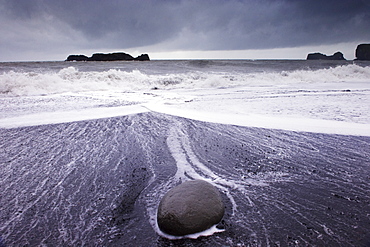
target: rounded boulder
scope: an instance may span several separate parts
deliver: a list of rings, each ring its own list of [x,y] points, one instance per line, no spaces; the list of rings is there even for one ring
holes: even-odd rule
[[[166,193],[160,202],[157,213],[157,222],[160,229],[165,233],[176,236],[181,236],[201,232],[220,222],[224,214],[224,206],[219,191],[214,186],[207,182],[202,180],[193,180],[182,183]]]

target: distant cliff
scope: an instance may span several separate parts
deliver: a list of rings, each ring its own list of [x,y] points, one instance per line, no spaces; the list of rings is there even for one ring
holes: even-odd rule
[[[129,54],[121,52],[117,52],[119,53],[110,53],[106,54],[102,53],[97,53],[93,54],[90,58],[84,55],[69,55],[65,61],[149,61],[150,59],[148,54],[143,54],[135,58]]]
[[[370,60],[370,44],[359,44],[356,49],[355,54],[356,56],[356,60]]]
[[[341,52],[337,52],[330,56],[320,53],[311,53],[307,55],[307,60],[346,60]]]

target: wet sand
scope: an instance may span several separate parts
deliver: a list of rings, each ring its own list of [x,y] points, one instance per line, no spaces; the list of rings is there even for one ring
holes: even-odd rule
[[[364,246],[370,243],[370,137],[338,135],[244,127],[204,122],[152,112],[120,117],[8,129],[0,129],[0,237],[7,246],[41,245],[54,246],[219,246]],[[183,181],[197,178],[209,180],[221,191],[226,207],[226,213],[222,223],[226,231],[197,239],[169,240],[159,235],[155,224],[155,212],[161,198],[169,189]]]

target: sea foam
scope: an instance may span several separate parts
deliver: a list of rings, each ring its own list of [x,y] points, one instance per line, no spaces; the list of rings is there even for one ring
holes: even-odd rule
[[[79,71],[79,69],[71,66],[58,71],[28,72],[11,71],[3,72],[0,76],[0,94],[4,96],[26,96],[55,94],[67,92],[106,91],[136,91],[152,89],[169,89],[184,88],[188,89],[205,88],[218,88],[244,86],[254,87],[265,86],[276,86],[298,84],[307,84],[333,82],[369,82],[370,74],[370,67],[363,67],[353,64],[324,69],[314,70],[301,70],[274,72],[257,72],[247,73],[228,71],[200,71],[194,70],[186,72],[159,74],[152,74],[143,72],[137,69],[130,71],[123,71],[119,69],[111,69],[104,71]]]

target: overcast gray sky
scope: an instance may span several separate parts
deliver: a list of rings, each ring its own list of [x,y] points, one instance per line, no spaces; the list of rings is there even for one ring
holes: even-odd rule
[[[89,56],[95,52],[103,52],[124,51],[136,56],[140,53],[148,53],[153,58],[305,58],[307,52],[316,52],[331,53],[340,49],[348,59],[353,59],[355,49],[357,44],[365,42],[370,43],[370,0],[182,0],[40,0],[0,0],[0,61],[41,60],[63,60],[70,54],[84,54]]]

